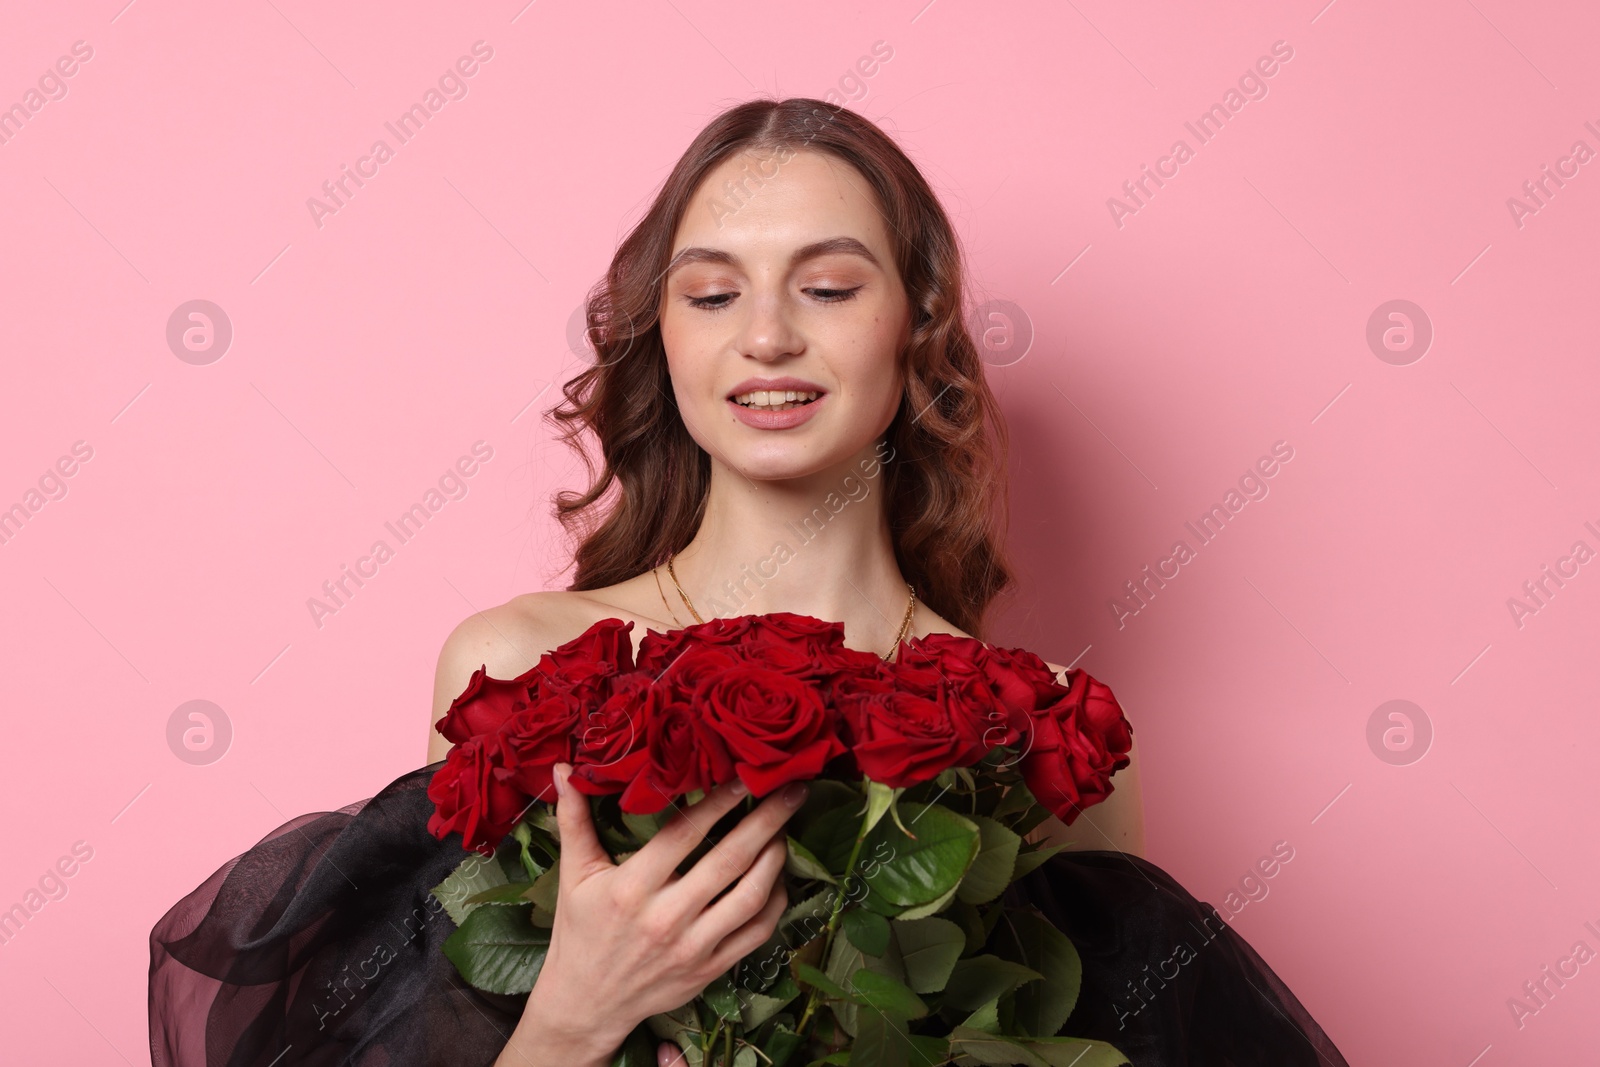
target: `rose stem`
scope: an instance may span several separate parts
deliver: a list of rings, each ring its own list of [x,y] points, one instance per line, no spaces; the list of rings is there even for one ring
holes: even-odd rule
[[[837,888],[825,934],[824,947],[820,956],[824,969],[829,959],[832,941],[842,913],[846,893]],[[843,885],[847,886],[850,878],[853,874],[860,851],[866,835],[866,821],[864,817],[846,864]],[[805,1029],[816,1007],[818,990],[813,986],[807,998],[807,1005],[796,1030],[809,1039]]]

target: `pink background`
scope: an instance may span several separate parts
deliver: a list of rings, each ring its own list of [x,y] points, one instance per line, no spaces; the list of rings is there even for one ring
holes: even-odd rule
[[[581,363],[567,339],[582,298],[692,135],[721,108],[758,94],[837,96],[889,130],[924,169],[960,229],[980,295],[1013,302],[1034,333],[1027,355],[997,354],[991,376],[1015,431],[1014,547],[1026,586],[998,618],[992,639],[1082,666],[1115,688],[1139,734],[1152,859],[1216,904],[1281,840],[1295,856],[1233,920],[1358,1065],[1571,1062],[1592,1050],[1600,964],[1588,964],[1520,1027],[1506,1002],[1600,927],[1594,649],[1600,615],[1600,563],[1589,562],[1519,627],[1506,602],[1600,525],[1593,320],[1600,162],[1590,162],[1519,226],[1506,202],[1600,125],[1593,10],[1576,2],[1166,4],[935,4],[491,3],[468,15],[416,5],[109,3],[13,5],[0,38],[0,105],[17,101],[81,39],[94,53],[1,149],[5,390],[0,391],[0,506],[19,502],[78,440],[93,454],[0,550],[8,772],[0,908],[20,901],[79,840],[94,854],[0,951],[5,1059],[94,1065],[146,1061],[146,934],[158,915],[216,868],[291,816],[360,800],[424,760],[434,656],[457,620],[521,592],[566,584],[549,495],[578,477],[539,415]],[[336,614],[315,625],[305,604],[480,439],[494,458]],[[494,51],[452,100],[319,229],[305,203],[375,140],[479,39]],[[1109,603],[1280,440],[1294,457],[1139,613],[1118,624]],[[1406,366],[1380,360],[1365,340],[1369,316],[1395,298],[1419,304],[1435,330],[1431,348]],[[195,698],[220,705],[234,733],[223,759],[193,766],[168,747],[173,710]],[[233,324],[231,347],[206,366],[179,360],[165,338],[175,308],[213,300]],[[1420,762],[1386,763],[1367,740],[1374,709],[1397,698],[1419,706],[1434,735]],[[1184,130],[1280,40],[1294,53],[1209,144]],[[1181,137],[1195,154],[1119,227],[1106,203]],[[849,76],[881,40],[893,57]]]

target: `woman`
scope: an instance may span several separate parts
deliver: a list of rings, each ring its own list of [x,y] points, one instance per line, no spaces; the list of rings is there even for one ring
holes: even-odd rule
[[[439,655],[433,713],[437,723],[477,668],[508,679],[602,618],[634,620],[633,640],[715,616],[791,612],[843,622],[846,644],[892,657],[905,639],[940,632],[979,637],[986,608],[1013,581],[1001,550],[1005,430],[962,317],[963,273],[953,229],[918,170],[879,129],[852,112],[807,99],[747,102],[720,115],[695,139],[617,255],[587,309],[598,361],[570,382],[554,415],[570,444],[593,432],[604,464],[583,494],[558,496],[558,516],[581,537],[569,590],[528,594],[463,621]],[[771,935],[783,910],[784,823],[798,799],[771,794],[686,875],[674,871],[700,833],[739,801],[731,785],[713,791],[621,865],[602,851],[582,798],[556,778],[562,846],[559,907],[548,953],[525,1005],[454,984],[436,946],[449,924],[422,925],[414,953],[360,968],[360,995],[311,1006],[320,1027],[296,1027],[290,971],[312,959],[320,976],[361,953],[365,928],[351,914],[404,913],[404,892],[360,901],[343,885],[310,888],[307,856],[337,855],[354,866],[376,862],[361,850],[419,811],[418,785],[450,744],[430,730],[429,763],[360,808],[287,826],[249,853],[284,852],[260,870],[286,904],[264,916],[246,908],[253,935],[226,944],[212,918],[219,874],[153,933],[152,1024],[158,1063],[270,1062],[274,1047],[333,1062],[606,1065],[637,1022],[683,1003]],[[1127,766],[1110,798],[1067,828],[1052,819],[1043,834],[1073,846],[1014,888],[1070,936],[1084,958],[1084,993],[1064,1032],[1111,1041],[1136,1064],[1344,1064],[1330,1040],[1247,944],[1158,868],[1144,861],[1136,766]],[[170,963],[168,950],[210,975],[254,974],[256,986],[224,985],[210,1009],[208,1059],[186,1051],[165,1003],[206,994]],[[434,886],[460,857],[410,836],[411,853],[386,840],[388,866],[419,871],[409,883]],[[214,1003],[238,990],[240,1009],[220,1014]],[[661,1045],[660,1063],[682,1062],[676,1045]],[[1172,965],[1183,939],[1201,947]]]

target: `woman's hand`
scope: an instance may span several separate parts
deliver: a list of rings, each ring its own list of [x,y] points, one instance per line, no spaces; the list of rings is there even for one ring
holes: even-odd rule
[[[792,783],[766,798],[681,876],[676,869],[722,817],[749,792],[739,781],[716,788],[692,806],[680,810],[645,845],[619,865],[608,856],[595,833],[587,797],[565,783],[572,767],[564,763],[555,765],[560,846],[557,907],[549,948],[522,1018],[498,1064],[589,1064],[606,1065],[629,1033],[644,1018],[679,1007],[700,994],[710,982],[769,939],[789,901],[779,878],[786,858],[786,841],[780,831],[807,794],[803,783]],[[664,1043],[658,1053],[681,1053],[674,1044]],[[737,879],[721,899],[712,899]]]

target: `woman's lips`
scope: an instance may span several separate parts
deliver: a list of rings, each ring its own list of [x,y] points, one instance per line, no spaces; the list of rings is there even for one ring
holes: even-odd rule
[[[811,402],[782,410],[766,410],[744,406],[730,398],[726,402],[734,409],[735,417],[745,424],[757,429],[778,430],[798,426],[813,417],[817,409],[827,398],[828,394],[823,393]]]

